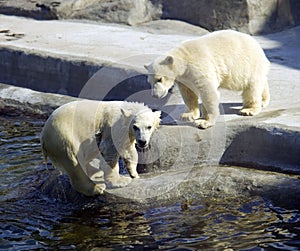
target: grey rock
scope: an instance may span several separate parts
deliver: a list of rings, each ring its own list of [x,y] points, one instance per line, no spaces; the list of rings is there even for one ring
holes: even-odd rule
[[[95,0],[70,0],[61,2],[57,9],[57,13],[60,18],[67,19],[82,19],[99,20],[107,22],[116,23],[122,23],[130,25],[134,25],[150,21],[154,19],[158,19],[160,15],[160,10],[153,5],[150,1],[146,0],[138,0],[134,1],[128,0],[115,0],[103,1]]]
[[[47,118],[56,108],[68,102],[76,100],[76,98],[61,95],[57,94],[51,94],[43,93],[43,95],[39,92],[31,90],[31,89],[15,87],[10,85],[0,84],[0,113],[4,114],[8,114],[11,116],[29,115],[43,118]]]
[[[15,15],[30,17],[37,19],[72,19],[89,20],[113,23],[120,23],[130,25],[137,25],[161,19],[168,19],[179,20],[202,27],[211,31],[222,29],[233,29],[252,34],[269,33],[300,24],[300,2],[297,0],[270,0],[266,1],[256,0],[226,0],[222,1],[214,0],[209,1],[203,0],[170,0],[166,1],[160,0],[137,0],[133,1],[129,0],[69,0],[62,1],[40,0],[34,0],[28,1],[24,0],[16,1],[2,0],[0,3],[0,13],[4,14]],[[176,22],[173,27],[176,28]]]
[[[27,1],[15,1],[3,0],[5,1],[0,1],[0,13],[3,14],[21,16],[33,18],[40,20],[47,20],[58,19],[58,17],[56,13],[56,7],[61,3],[59,2],[52,1],[48,0],[38,1],[33,0]]]
[[[214,0],[210,1],[200,0],[189,0],[185,1],[175,0],[170,0],[168,1],[160,1],[163,11],[162,18],[182,20],[205,28],[209,30],[230,29],[234,29],[251,34],[268,33],[280,30],[284,28],[299,24],[300,11],[300,6],[299,1],[273,0],[266,1],[256,0],[244,0],[240,1],[232,0],[226,0],[222,1]]]
[[[134,27],[145,32],[156,34],[180,34],[191,35],[196,36],[197,35],[201,36],[205,34],[210,33],[205,29],[201,28],[201,27],[189,24],[188,23],[176,20],[156,20],[140,24]]]

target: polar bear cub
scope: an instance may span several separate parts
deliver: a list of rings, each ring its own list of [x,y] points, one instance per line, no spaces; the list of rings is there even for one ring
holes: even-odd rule
[[[167,55],[156,59],[149,65],[144,67],[148,70],[148,81],[152,86],[152,91],[155,97],[162,98],[167,95],[169,90],[176,82],[187,109],[187,111],[181,115],[181,119],[195,122],[198,127],[204,129],[214,125],[219,114],[219,93],[218,88],[224,88],[237,91],[242,91],[243,103],[243,107],[240,111],[240,115],[251,116],[258,114],[262,108],[268,105],[270,97],[267,79],[270,64],[258,42],[249,35],[230,30],[223,30],[210,33],[197,39],[185,42],[167,53]],[[200,114],[198,101],[198,97],[201,97],[202,103],[202,119],[199,118]]]
[[[45,123],[41,135],[41,140],[42,150],[45,158],[49,157],[55,167],[59,168],[66,172],[70,179],[71,183],[75,190],[87,196],[91,196],[103,193],[106,187],[104,183],[96,184],[88,174],[88,170],[94,169],[89,163],[97,157],[100,161],[99,167],[104,173],[104,179],[105,183],[112,187],[121,187],[130,183],[133,178],[138,178],[139,176],[136,169],[138,161],[138,154],[136,149],[136,145],[140,148],[146,148],[154,131],[158,128],[160,121],[160,111],[153,112],[146,106],[140,103],[135,103],[119,101],[106,102],[102,101],[83,100],[68,103],[55,110]],[[119,175],[119,157],[123,158],[131,178]]]

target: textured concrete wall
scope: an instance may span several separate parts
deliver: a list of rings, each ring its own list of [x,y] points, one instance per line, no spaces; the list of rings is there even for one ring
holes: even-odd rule
[[[38,53],[27,53],[20,50],[13,50],[7,49],[0,49],[1,81],[4,82],[17,85],[21,87],[25,87],[34,89],[38,91],[52,92],[57,93],[73,95],[78,95],[81,89],[86,82],[100,67],[84,61],[73,61],[65,60],[62,58],[56,58],[46,55],[41,55]]]
[[[82,60],[76,60],[53,57],[47,55],[36,53],[27,53],[23,51],[15,50],[11,50],[7,49],[0,49],[0,81],[2,82],[33,89],[37,91],[49,92],[96,99],[107,100],[124,99],[140,90],[145,90],[150,88],[145,76],[142,75],[133,70],[125,68],[110,67],[106,66],[105,70],[101,71],[101,79],[97,79],[97,75],[91,78],[101,67],[101,66]],[[88,82],[89,90],[84,88]],[[111,88],[114,83],[115,88]],[[104,92],[106,96],[101,96]],[[120,78],[120,81],[115,80]]]

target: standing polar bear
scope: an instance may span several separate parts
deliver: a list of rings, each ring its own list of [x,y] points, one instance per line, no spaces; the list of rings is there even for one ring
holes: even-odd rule
[[[90,163],[93,159],[98,158],[100,161],[100,168],[104,173],[104,181],[112,187],[121,187],[130,183],[133,178],[138,178],[139,176],[136,169],[138,161],[138,154],[136,150],[135,145],[141,148],[146,148],[155,129],[158,128],[160,121],[160,111],[154,112],[149,108],[140,103],[134,103],[119,101],[106,102],[87,100],[70,102],[62,106],[53,112],[44,125],[41,135],[41,143],[44,156],[50,158],[54,166],[61,169],[67,173],[74,189],[83,194],[89,196],[97,195],[102,193],[107,186],[103,183],[97,184],[91,179],[87,172],[93,168]],[[126,167],[131,177],[119,176],[119,166],[118,162],[120,156],[125,160]]]
[[[165,97],[172,86],[177,83],[180,92],[188,111],[184,113],[180,116],[183,120],[192,121],[200,128],[204,129],[214,125],[219,114],[219,87],[237,91],[242,91],[243,103],[243,107],[240,111],[240,115],[251,116],[258,114],[262,108],[268,105],[270,98],[267,77],[270,64],[258,42],[249,35],[230,30],[223,30],[214,32],[194,40],[185,42],[176,48],[168,52],[166,56],[157,58],[149,66],[145,65],[145,67],[148,71],[148,82],[152,85],[152,89],[154,96],[161,98]],[[198,99],[200,95],[202,102],[202,118],[200,119]]]

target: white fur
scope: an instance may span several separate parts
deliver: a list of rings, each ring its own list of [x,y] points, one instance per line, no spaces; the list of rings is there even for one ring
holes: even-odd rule
[[[119,166],[118,161],[120,156],[124,159],[128,172],[132,178],[139,178],[138,174],[136,170],[138,159],[138,155],[135,146],[136,143],[142,142],[141,147],[146,147],[149,143],[152,134],[159,125],[160,119],[160,112],[153,112],[147,107],[142,104],[119,101],[107,102],[85,100],[72,102],[62,106],[53,112],[46,122],[42,131],[41,138],[42,149],[45,157],[49,157],[54,165],[67,173],[74,188],[80,193],[90,196],[103,193],[106,186],[105,184],[95,184],[87,170],[93,169],[89,162],[98,157],[100,161],[99,168],[104,171],[104,179],[107,184],[112,187],[121,187],[126,185],[131,182],[131,177],[123,177],[119,175]]]
[[[185,42],[178,47],[170,51],[167,56],[159,57],[150,65],[145,67],[148,71],[148,82],[152,85],[152,89],[154,96],[161,98],[167,95],[169,89],[176,83],[177,83],[183,99],[187,107],[187,112],[182,115],[182,119],[186,120],[193,121],[201,128],[206,128],[212,126],[215,122],[219,112],[218,106],[219,102],[219,87],[237,91],[242,91],[243,101],[243,108],[240,112],[241,115],[250,116],[258,114],[262,108],[268,105],[270,98],[267,79],[267,75],[269,70],[269,62],[257,41],[249,35],[234,31],[228,30],[217,31],[194,40]],[[199,95],[202,100],[202,119],[199,119],[200,114],[198,102]]]

